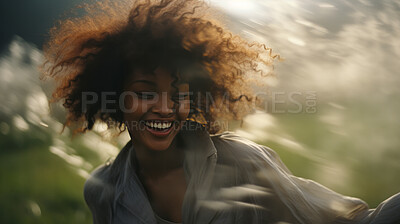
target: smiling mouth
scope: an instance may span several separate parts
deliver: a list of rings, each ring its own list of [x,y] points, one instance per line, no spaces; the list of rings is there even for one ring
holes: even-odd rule
[[[156,137],[163,138],[167,137],[172,131],[174,126],[174,122],[170,121],[161,121],[153,120],[149,120],[144,122],[145,124],[146,130],[151,134]]]
[[[169,130],[173,126],[173,122],[157,121],[145,121],[145,126],[153,130],[158,131],[165,131]]]

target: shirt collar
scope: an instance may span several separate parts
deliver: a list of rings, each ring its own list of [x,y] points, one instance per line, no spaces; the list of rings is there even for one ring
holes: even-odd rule
[[[216,157],[217,151],[212,141],[208,132],[201,124],[191,121],[187,121],[185,125],[180,132],[179,136],[185,148],[185,156],[184,167],[188,175],[192,174],[210,158],[212,157]]]

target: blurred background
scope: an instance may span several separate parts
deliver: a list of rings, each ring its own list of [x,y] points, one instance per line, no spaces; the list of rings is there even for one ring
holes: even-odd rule
[[[264,43],[283,57],[285,61],[275,63],[276,78],[267,79],[269,89],[256,89],[265,100],[264,108],[245,118],[240,128],[235,121],[228,127],[239,134],[272,148],[278,152],[284,162],[295,175],[315,180],[339,193],[364,199],[372,208],[390,196],[400,191],[400,73],[400,2],[393,0],[329,0],[287,0],[283,1],[263,0],[212,0],[211,5],[221,11],[233,32],[250,40]],[[128,140],[127,134],[123,134],[118,138],[110,138],[99,123],[95,131],[72,138],[68,128],[60,135],[65,114],[59,103],[49,107],[47,100],[53,87],[51,81],[40,82],[37,67],[43,60],[41,49],[49,28],[59,19],[64,18],[64,13],[83,1],[39,0],[0,1],[1,40],[0,44],[0,223],[12,224],[31,223],[91,223],[91,215],[84,202],[82,193],[84,181],[93,169],[115,155]]]

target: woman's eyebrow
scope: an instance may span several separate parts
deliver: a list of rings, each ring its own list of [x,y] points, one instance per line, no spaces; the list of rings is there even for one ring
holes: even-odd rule
[[[139,82],[144,83],[151,85],[156,86],[156,83],[148,80],[135,80],[130,83],[132,84]]]

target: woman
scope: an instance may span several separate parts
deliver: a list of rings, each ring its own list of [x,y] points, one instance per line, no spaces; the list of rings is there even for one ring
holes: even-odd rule
[[[273,58],[270,49],[260,44],[247,42],[241,38],[233,35],[213,18],[204,2],[191,0],[164,0],[160,1],[139,1],[122,3],[105,2],[85,6],[89,13],[82,18],[66,20],[52,30],[50,39],[45,49],[47,75],[59,81],[52,100],[65,100],[64,106],[68,111],[66,126],[81,123],[85,124],[77,132],[92,130],[95,121],[100,120],[112,127],[116,124],[121,132],[128,128],[131,140],[121,151],[115,160],[96,169],[86,183],[84,193],[86,201],[92,212],[94,223],[345,223],[395,223],[400,221],[400,195],[395,195],[373,211],[361,200],[340,195],[312,181],[292,176],[275,152],[270,149],[229,133],[216,134],[222,127],[221,119],[239,119],[253,108],[256,102],[249,86],[252,79],[268,75]]]

